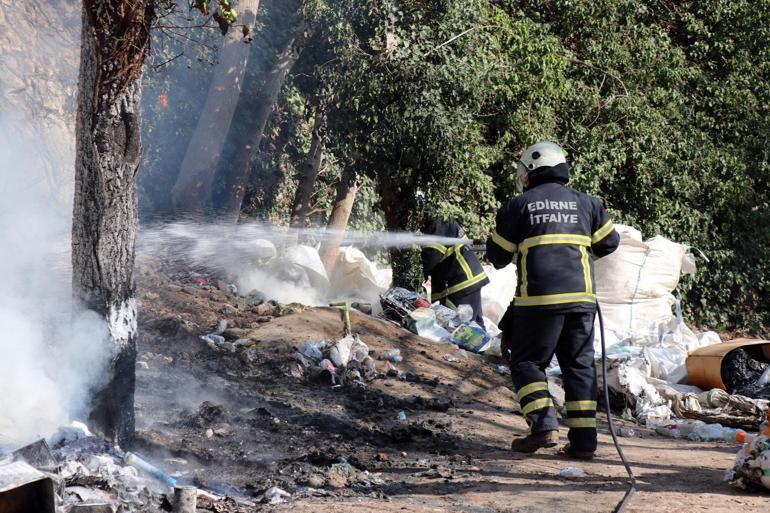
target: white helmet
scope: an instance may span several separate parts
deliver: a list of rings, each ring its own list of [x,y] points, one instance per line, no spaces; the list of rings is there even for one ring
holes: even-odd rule
[[[565,152],[557,143],[547,142],[540,142],[528,147],[523,153],[517,167],[517,187],[520,191],[524,189],[524,178],[531,172],[541,167],[552,167],[561,164],[566,163]]]

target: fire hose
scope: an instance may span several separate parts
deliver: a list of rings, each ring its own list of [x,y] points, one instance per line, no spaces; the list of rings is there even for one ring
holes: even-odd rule
[[[607,369],[606,348],[603,317],[600,306],[597,301],[597,312],[599,320],[602,355],[602,366],[603,388],[607,417],[609,431],[612,437],[615,447],[627,473],[629,479],[628,484],[629,486],[623,498],[618,504],[614,510],[615,513],[620,513],[624,511],[630,502],[631,498],[636,490],[636,484],[635,477],[629,464],[618,441],[612,418],[609,395],[609,390],[607,376]]]

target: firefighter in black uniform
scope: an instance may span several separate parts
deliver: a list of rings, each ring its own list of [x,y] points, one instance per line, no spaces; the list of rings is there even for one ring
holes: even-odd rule
[[[555,353],[563,374],[569,443],[563,448],[567,456],[590,460],[597,447],[596,420],[597,385],[593,346],[596,305],[593,260],[612,253],[619,245],[619,236],[601,202],[595,198],[567,187],[569,172],[562,147],[552,142],[541,142],[526,149],[518,165],[517,177],[522,194],[507,202],[497,214],[495,230],[487,243],[487,257],[499,269],[516,258],[518,281],[517,293],[501,323],[503,346],[510,350],[510,363],[513,381],[522,410],[530,428],[527,437],[514,439],[512,449],[517,452],[531,453],[558,444],[558,425],[554,404],[548,390],[545,371]]]
[[[439,301],[443,305],[455,308],[463,303],[473,307],[474,319],[480,326],[484,327],[481,299],[481,288],[490,282],[487,277],[476,255],[467,245],[459,244],[447,246],[440,244],[433,243],[423,246],[421,257],[425,279],[431,278],[431,302]],[[458,238],[462,237],[462,229],[456,220],[451,220],[447,222],[431,219],[424,223],[423,233],[427,235],[436,235],[444,237]]]

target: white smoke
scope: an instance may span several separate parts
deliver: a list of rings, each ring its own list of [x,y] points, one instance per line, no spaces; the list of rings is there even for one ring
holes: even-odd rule
[[[0,275],[0,446],[12,446],[51,434],[59,425],[84,416],[90,388],[102,378],[110,353],[110,347],[105,340],[108,334],[106,321],[93,313],[73,308],[71,297],[70,242],[73,160],[41,164],[42,155],[37,146],[43,138],[21,138],[19,134],[35,125],[20,114],[12,115],[6,111],[0,114],[0,170]],[[47,177],[51,164],[58,170],[60,181],[68,186],[52,188]]]

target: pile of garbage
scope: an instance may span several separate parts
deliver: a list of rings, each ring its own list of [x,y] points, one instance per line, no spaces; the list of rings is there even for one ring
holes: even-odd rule
[[[742,489],[755,488],[762,488],[770,490],[770,428],[767,421],[761,426],[759,434],[750,438],[737,455],[735,464],[732,470],[727,473],[726,478],[732,484]]]
[[[473,309],[468,305],[460,305],[454,310],[438,303],[431,304],[417,293],[402,288],[394,287],[381,296],[381,305],[385,316],[401,324],[414,333],[434,341],[454,344],[464,349],[475,353],[490,352],[500,354],[500,331],[491,320],[485,319],[486,329],[473,320]]]
[[[363,385],[374,380],[377,375],[375,361],[370,355],[370,351],[367,345],[360,339],[358,335],[349,333],[344,337],[336,341],[330,340],[324,340],[317,342],[306,342],[299,346],[298,351],[294,354],[294,358],[299,364],[304,373],[313,379],[335,385],[356,384]]]
[[[4,503],[4,496],[14,504],[14,511],[33,511],[44,513],[59,511],[107,512],[124,511],[158,512],[171,510],[171,491],[178,481],[133,452],[125,452],[93,434],[82,423],[74,422],[69,426],[64,426],[47,440],[41,440],[20,448],[0,460],[0,504]],[[195,496],[215,500],[220,497],[193,488]]]
[[[725,356],[721,369],[722,379],[728,391],[732,393],[754,398],[770,399],[770,364],[765,361],[763,350],[760,346],[748,346],[733,350]]]

